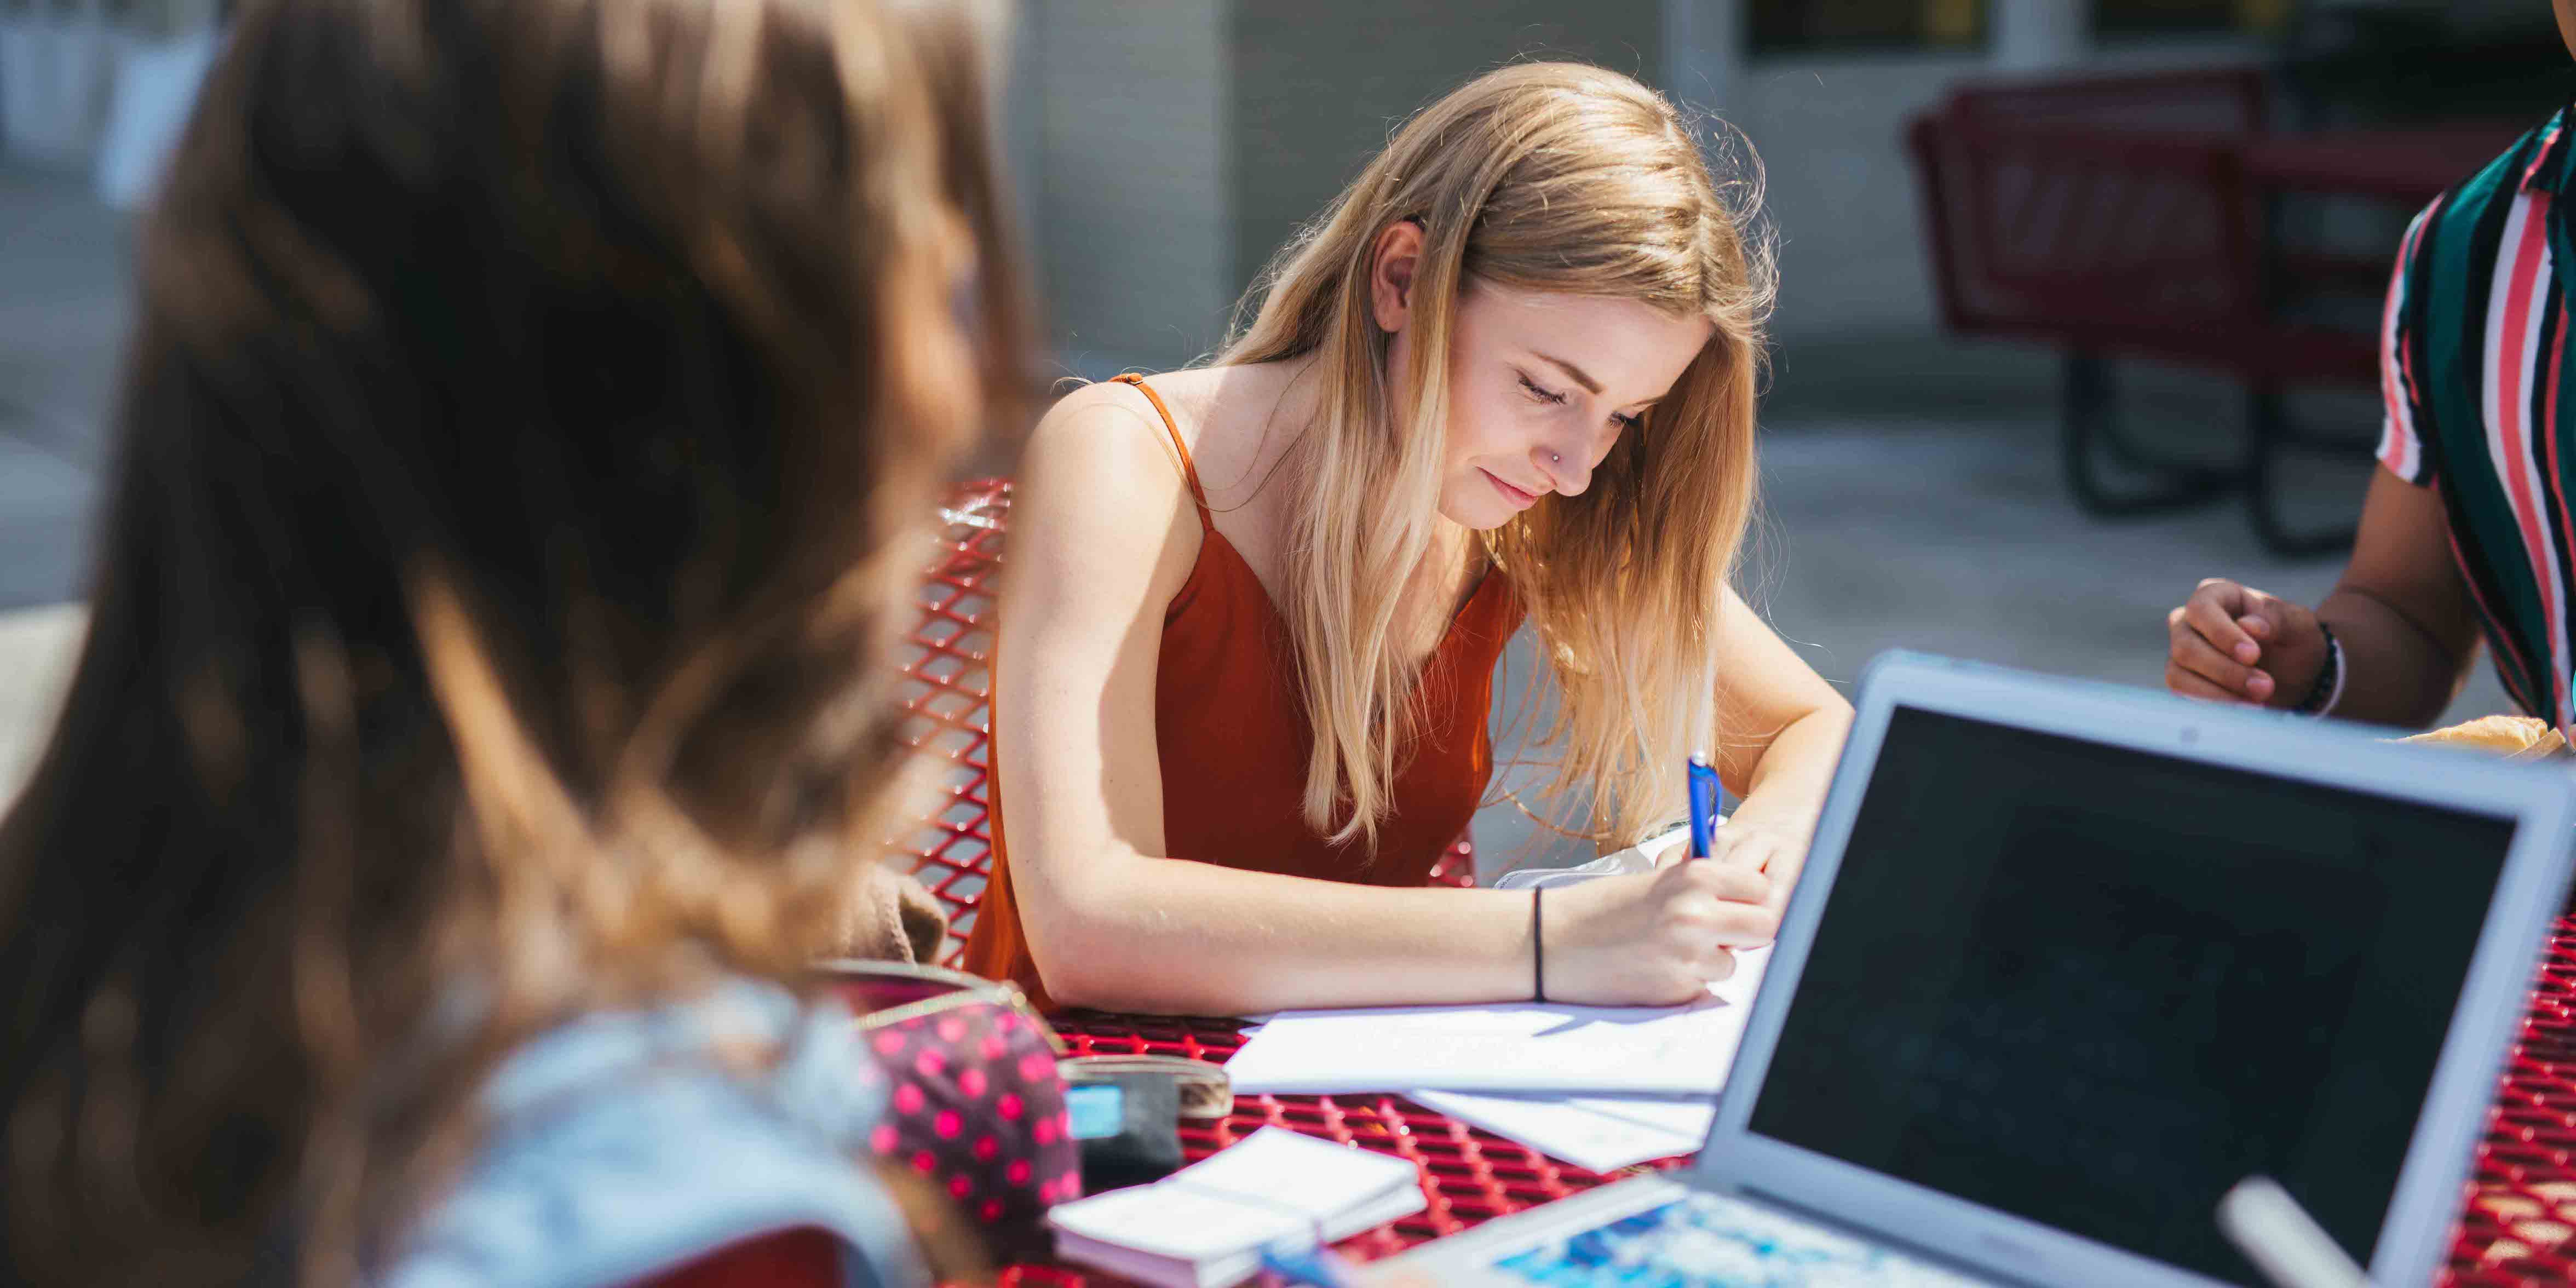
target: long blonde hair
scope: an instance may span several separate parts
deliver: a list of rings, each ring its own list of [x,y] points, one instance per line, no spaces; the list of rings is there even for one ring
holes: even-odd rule
[[[1597,839],[1634,838],[1679,809],[1682,758],[1720,737],[1715,668],[1718,620],[1754,506],[1756,389],[1774,283],[1769,242],[1755,221],[1760,185],[1747,151],[1743,177],[1721,190],[1689,117],[1634,79],[1590,65],[1533,62],[1486,73],[1414,116],[1333,205],[1278,253],[1237,314],[1260,302],[1216,360],[1230,366],[1311,357],[1320,417],[1297,441],[1284,598],[1314,736],[1303,805],[1306,821],[1338,842],[1373,838],[1419,724],[1411,700],[1420,677],[1397,632],[1399,598],[1433,547],[1447,412],[1447,361],[1459,299],[1473,284],[1639,301],[1675,316],[1708,317],[1715,333],[1666,397],[1616,443],[1581,496],[1554,496],[1482,539],[1494,572],[1509,578],[1543,643],[1561,702],[1531,741],[1558,751],[1560,797],[1588,783]],[[1425,244],[1412,286],[1410,371],[1389,372],[1390,335],[1374,323],[1367,286],[1379,233],[1404,219],[1420,223]]]

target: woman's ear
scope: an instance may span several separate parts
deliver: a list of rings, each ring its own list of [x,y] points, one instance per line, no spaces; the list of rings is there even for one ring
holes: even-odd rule
[[[1411,290],[1424,247],[1423,228],[1418,222],[1407,218],[1391,224],[1379,234],[1371,253],[1369,282],[1372,314],[1380,330],[1391,334],[1401,332],[1409,319]]]

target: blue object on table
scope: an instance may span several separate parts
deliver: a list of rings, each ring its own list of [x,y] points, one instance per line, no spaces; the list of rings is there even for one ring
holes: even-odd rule
[[[1692,1288],[1701,1285],[1879,1282],[1891,1278],[1893,1254],[1706,1194],[1694,1193],[1674,1202],[1548,1242],[1494,1262],[1494,1269],[1543,1288]]]
[[[1712,849],[1722,789],[1718,775],[1704,755],[1693,755],[1689,760],[1686,778],[1689,809],[1690,843],[1689,857],[1697,859],[1709,858]]]
[[[1068,1087],[1065,1096],[1071,1136],[1078,1142],[1114,1138],[1123,1128],[1125,1120],[1125,1091],[1118,1084],[1111,1083]]]
[[[1284,1285],[1312,1288],[1344,1288],[1353,1281],[1346,1261],[1328,1247],[1311,1245],[1302,1249],[1291,1250],[1278,1247],[1265,1249],[1262,1255],[1262,1268]]]

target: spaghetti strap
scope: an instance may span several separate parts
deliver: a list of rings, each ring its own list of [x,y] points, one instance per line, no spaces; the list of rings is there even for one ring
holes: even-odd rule
[[[1160,416],[1179,458],[1184,477],[1204,530],[1213,530],[1212,515],[1191,454],[1168,407],[1156,392],[1147,385],[1143,376],[1136,373],[1124,373],[1112,378],[1115,382],[1128,384],[1144,395]]]

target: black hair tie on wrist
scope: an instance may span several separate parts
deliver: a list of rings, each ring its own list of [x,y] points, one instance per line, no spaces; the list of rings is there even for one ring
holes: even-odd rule
[[[2342,657],[2338,643],[2330,627],[2321,621],[2317,624],[2326,643],[2326,658],[2308,693],[2291,710],[2294,714],[2314,716],[2322,715],[2335,692],[2342,668]]]
[[[1543,887],[1532,888],[1532,907],[1531,928],[1533,947],[1533,985],[1535,1002],[1544,1003],[1548,1000],[1544,988],[1544,959],[1542,907],[1541,898]]]

